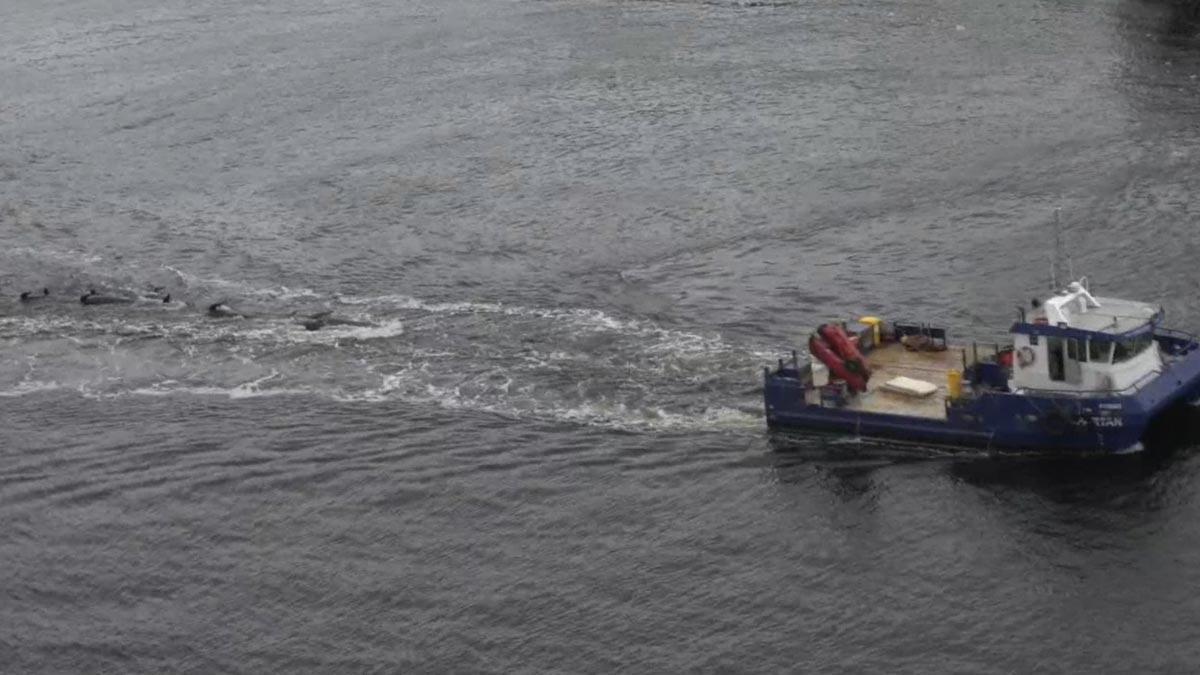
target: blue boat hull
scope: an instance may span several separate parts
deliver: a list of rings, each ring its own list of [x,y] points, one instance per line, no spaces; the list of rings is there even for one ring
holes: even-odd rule
[[[994,450],[1079,453],[1084,452],[1120,453],[1138,450],[1150,424],[1173,406],[1200,397],[1200,350],[1189,348],[1181,354],[1169,337],[1159,337],[1165,351],[1174,357],[1162,372],[1135,392],[1122,395],[1086,397],[986,391],[960,402],[948,403],[945,420],[806,404],[802,382],[785,371],[765,374],[764,391],[767,424],[773,430],[813,430],[931,445]]]

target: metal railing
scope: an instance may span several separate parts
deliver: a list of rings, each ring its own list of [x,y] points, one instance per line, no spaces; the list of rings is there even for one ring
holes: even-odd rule
[[[1162,335],[1173,338],[1188,341],[1188,349],[1194,349],[1200,347],[1200,337],[1186,331],[1158,326],[1154,328],[1154,335]]]

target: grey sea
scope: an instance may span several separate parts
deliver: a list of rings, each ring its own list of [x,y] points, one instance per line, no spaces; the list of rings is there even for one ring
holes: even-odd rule
[[[802,672],[979,673],[1194,672],[1200,668],[1200,458],[1182,428],[1172,450],[1110,460],[917,453],[854,439],[769,437],[761,410],[761,371],[825,320],[868,314],[935,321],[966,337],[1003,334],[1018,305],[1047,290],[1054,209],[1075,271],[1103,294],[1163,303],[1171,326],[1199,330],[1200,15],[1184,0],[906,0],[287,0],[4,0],[0,19],[0,673]],[[90,289],[139,301],[86,307],[78,299]],[[338,322],[308,331],[301,320],[324,311]],[[220,301],[241,317],[206,315]]]

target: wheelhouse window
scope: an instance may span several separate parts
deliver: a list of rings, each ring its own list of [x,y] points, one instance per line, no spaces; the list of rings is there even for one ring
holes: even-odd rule
[[[1119,341],[1114,343],[1113,358],[1113,363],[1118,363],[1132,359],[1145,351],[1150,347],[1153,342],[1153,338],[1149,333],[1132,339]]]
[[[1108,341],[1088,340],[1088,349],[1089,361],[1093,363],[1100,363],[1105,364],[1109,363],[1112,350],[1112,343]]]
[[[1067,353],[1067,358],[1076,361],[1087,361],[1085,350],[1081,349],[1078,339],[1071,338],[1066,341]]]
[[[1057,337],[1047,337],[1048,374],[1050,379],[1056,381],[1063,381],[1065,377],[1064,346],[1064,339]]]

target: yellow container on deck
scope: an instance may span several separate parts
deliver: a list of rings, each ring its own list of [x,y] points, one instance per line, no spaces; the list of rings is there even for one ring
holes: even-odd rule
[[[882,319],[871,316],[865,316],[858,319],[859,323],[871,326],[873,331],[873,343],[877,346],[881,344],[881,329]]]
[[[956,369],[952,369],[947,372],[947,381],[948,397],[952,399],[960,398],[962,394],[962,372]]]

